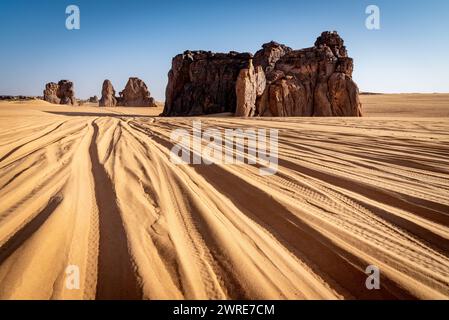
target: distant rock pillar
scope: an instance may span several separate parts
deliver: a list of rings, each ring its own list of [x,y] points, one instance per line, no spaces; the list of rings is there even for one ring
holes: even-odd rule
[[[107,78],[103,83],[102,90],[102,96],[99,102],[99,106],[106,107],[115,107],[117,104],[117,100],[115,96],[116,93],[112,84]]]

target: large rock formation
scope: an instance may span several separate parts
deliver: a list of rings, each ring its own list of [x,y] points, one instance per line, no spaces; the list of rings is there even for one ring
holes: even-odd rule
[[[197,115],[229,111],[242,116],[362,116],[357,85],[352,81],[353,60],[349,58],[343,41],[336,32],[323,32],[313,47],[300,50],[295,50],[275,42],[266,43],[253,57],[247,53],[216,54],[202,51],[191,52],[187,51],[173,59],[166,92],[166,100],[163,116]]]
[[[65,104],[76,105],[76,100],[74,91],[74,87],[72,82],[67,80],[60,80],[57,84],[52,82],[46,84],[45,89],[43,93],[45,101],[56,104]]]
[[[300,50],[287,50],[284,55],[280,56],[272,69],[265,68],[267,83],[265,91],[255,106],[255,114],[261,116],[362,116],[358,89],[352,78],[353,60],[347,56],[347,52],[343,41],[336,32],[323,32],[313,47]],[[268,51],[264,46],[262,52]]]
[[[118,99],[119,105],[124,106],[147,107],[157,107],[155,100],[151,96],[149,91],[145,83],[141,79],[134,77],[130,77],[126,85],[124,90],[120,92],[120,98]]]
[[[172,61],[172,68],[168,75],[169,79],[166,91],[166,100],[163,115],[168,116],[174,116],[197,115],[227,112],[235,112],[236,108],[236,89],[235,89],[237,78],[241,69],[248,67],[250,57],[252,56],[248,53],[241,53],[231,52],[227,54],[207,52],[208,51],[185,51],[184,53],[174,57]]]
[[[109,80],[105,79],[103,83],[102,88],[102,96],[99,102],[99,106],[110,107],[115,107],[117,104],[117,100],[115,96],[116,93],[112,84]]]

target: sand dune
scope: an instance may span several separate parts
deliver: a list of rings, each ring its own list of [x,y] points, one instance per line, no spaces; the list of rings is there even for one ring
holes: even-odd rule
[[[261,177],[255,165],[176,165],[170,162],[170,132],[175,128],[190,129],[193,118],[155,118],[160,110],[136,108],[71,108],[38,102],[12,103],[0,102],[0,299],[378,299],[449,299],[449,118],[415,118],[407,118],[325,118],[242,119],[226,117],[201,117],[203,128],[263,127],[279,129],[279,169],[275,176]],[[80,290],[70,290],[65,286],[66,268],[70,265],[79,265],[81,280]],[[381,290],[366,290],[367,265],[377,265],[381,271]]]

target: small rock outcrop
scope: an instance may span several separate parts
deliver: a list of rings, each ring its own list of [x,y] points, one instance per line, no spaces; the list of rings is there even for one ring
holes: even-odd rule
[[[56,104],[76,105],[77,104],[74,91],[74,87],[73,82],[66,80],[60,80],[57,84],[52,82],[46,84],[45,89],[43,93],[45,101]]]
[[[44,97],[36,96],[25,96],[21,95],[17,96],[5,95],[1,95],[0,98],[1,101],[23,101],[36,100],[40,99],[41,101],[43,98]]]
[[[108,107],[115,107],[117,104],[117,100],[115,96],[116,93],[112,84],[109,80],[105,79],[103,83],[102,88],[102,96],[99,102],[99,106]]]
[[[90,103],[98,103],[99,101],[97,96],[96,95],[94,96],[89,98],[88,101]]]
[[[60,99],[57,95],[58,89],[58,84],[53,82],[51,82],[46,84],[45,89],[43,92],[44,100],[51,103],[56,104],[60,104]]]
[[[124,90],[119,93],[120,97],[118,100],[118,105],[124,106],[147,107],[157,107],[155,100],[151,96],[149,91],[145,83],[141,79],[134,77],[130,77],[126,85]]]
[[[323,32],[317,39],[313,47],[299,50],[294,50],[284,45],[272,41],[266,44],[253,56],[249,53],[230,52],[229,54],[214,53],[203,51],[187,51],[173,58],[166,93],[166,99],[163,116],[199,115],[224,112],[234,112],[236,116],[362,116],[362,112],[358,88],[352,78],[353,60],[349,58],[342,38],[335,32]]]
[[[168,84],[166,90],[166,98],[163,115],[168,116],[188,116],[228,112],[235,112],[236,108],[236,89],[235,89],[237,78],[241,70],[248,67],[251,54],[234,52],[226,53],[214,53],[207,51],[187,51],[174,57],[172,61],[172,67],[168,74]]]

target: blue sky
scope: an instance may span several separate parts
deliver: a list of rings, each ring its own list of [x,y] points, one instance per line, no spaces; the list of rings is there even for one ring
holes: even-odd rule
[[[312,46],[317,36],[324,30],[337,30],[344,39],[350,55],[355,61],[354,78],[362,91],[389,92],[449,92],[449,0],[410,1],[402,0],[320,0],[310,1],[221,0],[148,1],[64,0],[23,0],[7,1],[1,0],[0,5],[0,94],[41,95],[45,82],[67,79],[74,81],[77,97],[84,98],[100,93],[103,80],[109,78],[117,91],[122,90],[129,76],[138,76],[146,82],[153,96],[160,101],[164,99],[167,76],[173,56],[187,49],[200,49],[225,52],[233,50],[255,52],[263,43],[274,40],[296,49]],[[379,6],[381,15],[381,30],[372,31],[365,28],[365,9],[370,3]],[[81,13],[81,29],[69,31],[65,27],[65,8],[71,4],[79,5]]]

